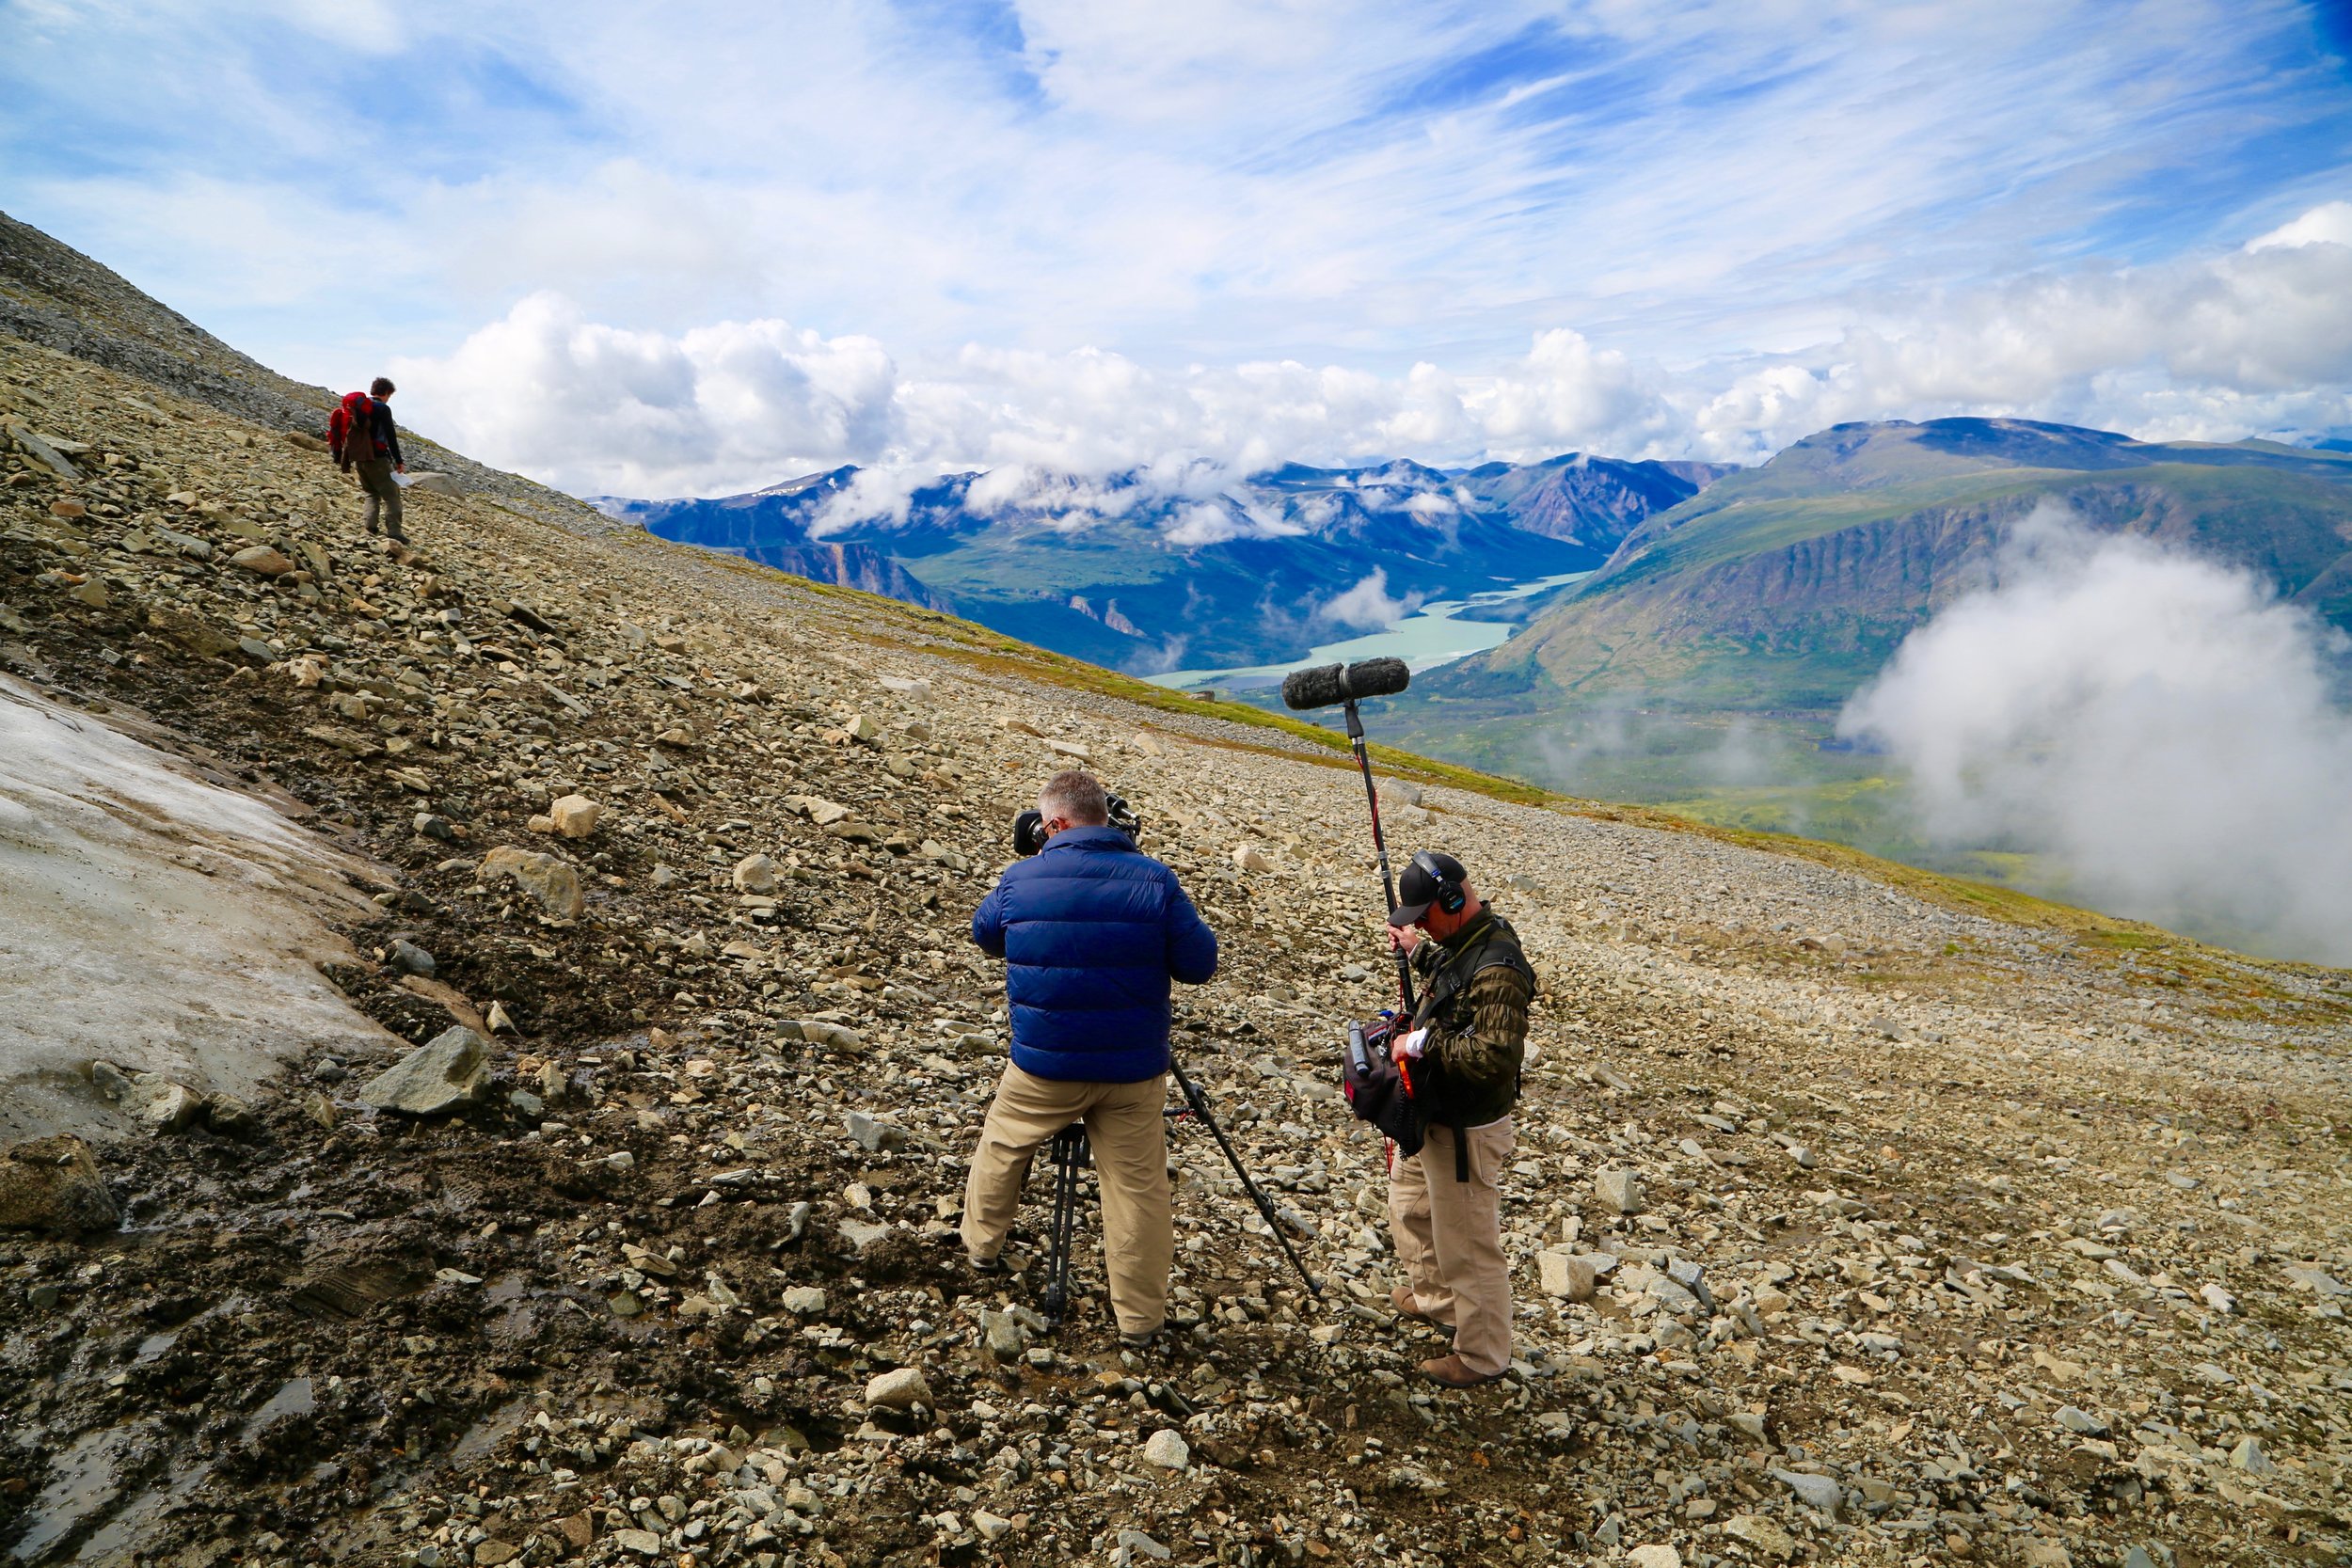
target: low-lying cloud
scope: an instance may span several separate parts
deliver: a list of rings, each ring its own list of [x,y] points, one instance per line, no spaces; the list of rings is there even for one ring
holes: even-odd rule
[[[1212,503],[1240,477],[1289,459],[1335,466],[1402,454],[1438,464],[1526,459],[1574,450],[1620,456],[1752,461],[1841,420],[1973,414],[2023,416],[2122,429],[2147,438],[2228,439],[2352,428],[2352,204],[2319,207],[2225,255],[2134,268],[2085,267],[1971,292],[1883,304],[1812,348],[1666,369],[1559,327],[1535,334],[1525,356],[1468,368],[1419,363],[1397,374],[1286,360],[1157,369],[1100,347],[1059,353],[973,347],[907,364],[873,337],[824,334],[774,320],[721,323],[673,335],[598,325],[559,294],[534,293],[443,358],[408,360],[394,369],[420,425],[465,450],[574,491],[656,497],[748,490],[843,463],[893,471],[856,494],[884,518],[913,487],[949,470],[988,469],[993,502],[1031,506],[1045,488],[1142,470],[1151,493]],[[1107,516],[1141,497],[1106,489],[1068,499],[1072,515]],[[1194,533],[1263,531],[1267,519],[1195,515]],[[854,522],[845,499],[828,513],[830,527]]]
[[[1424,596],[1413,591],[1399,598],[1389,594],[1386,568],[1376,568],[1350,587],[1316,607],[1315,617],[1349,629],[1385,630],[1417,610]]]
[[[2346,639],[2249,573],[2129,537],[2097,535],[2051,507],[2019,526],[1992,587],[1958,601],[1908,639],[1883,672],[1847,706],[1840,733],[1882,744],[1909,777],[1926,833],[1947,847],[2008,847],[2050,857],[2075,900],[2284,956],[2352,964],[2352,823],[2344,785],[2352,776],[2352,716],[2333,699],[2330,679],[2347,654]]]

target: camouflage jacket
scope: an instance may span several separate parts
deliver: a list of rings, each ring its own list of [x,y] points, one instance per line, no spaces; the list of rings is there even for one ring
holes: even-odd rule
[[[1413,963],[1427,987],[1412,1022],[1430,1030],[1422,1058],[1437,1064],[1442,1114],[1437,1119],[1455,1128],[1478,1127],[1508,1114],[1517,1101],[1535,976],[1508,921],[1487,909],[1447,942],[1423,941],[1414,949]]]

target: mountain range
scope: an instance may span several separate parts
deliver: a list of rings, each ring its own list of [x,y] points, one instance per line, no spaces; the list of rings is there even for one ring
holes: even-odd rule
[[[1963,594],[1990,582],[2010,531],[2036,508],[2055,502],[2094,531],[2139,535],[2259,573],[2282,598],[2352,630],[2352,453],[2268,443],[2145,442],[2116,433],[2018,420],[1958,418],[1836,425],[1630,528],[1601,570],[1535,604],[1524,628],[1497,648],[1430,673],[1389,711],[1406,736],[1456,758],[1562,784],[1563,738],[1580,716],[1639,714],[1646,723],[1650,778],[1617,777],[1630,792],[1666,799],[1691,779],[1672,759],[1692,747],[1715,746],[1728,719],[1782,726],[1812,745],[1826,739],[1839,706],[1883,664],[1905,636]],[[1686,747],[1667,733],[1677,722],[1696,731]]]
[[[954,611],[1009,635],[1128,672],[1266,663],[1301,656],[1316,643],[1385,626],[1404,607],[1599,567],[1645,519],[1689,499],[1731,469],[1708,464],[1637,462],[1570,452],[1537,463],[1444,470],[1406,460],[1340,469],[1289,464],[1238,482],[1199,469],[1169,478],[1143,468],[1099,479],[1026,473],[948,475],[876,501],[869,476],[852,466],[801,477],[755,493],[707,499],[642,500],[600,497],[595,505],[664,538],[726,550],[789,571]]]

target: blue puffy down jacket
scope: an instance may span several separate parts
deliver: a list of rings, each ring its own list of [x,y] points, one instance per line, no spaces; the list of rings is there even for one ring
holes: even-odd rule
[[[1038,854],[1011,864],[974,914],[973,939],[984,952],[1007,959],[1013,1062],[1033,1076],[1055,1080],[1133,1084],[1168,1069],[1171,980],[1204,984],[1216,972],[1218,943],[1169,868],[1137,850],[1119,830],[1106,826],[1072,829],[1055,835]]]

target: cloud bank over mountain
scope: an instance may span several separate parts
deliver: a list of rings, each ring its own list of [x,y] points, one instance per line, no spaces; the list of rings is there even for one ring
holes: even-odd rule
[[[847,464],[903,473],[902,483],[866,473],[842,519],[885,515],[915,483],[958,467],[1003,470],[1009,495],[1027,484],[1148,467],[1169,495],[1292,459],[1336,465],[1395,452],[1435,462],[1520,461],[1562,450],[1752,462],[1815,430],[1850,420],[1970,414],[2014,415],[2123,430],[2149,439],[2224,439],[2352,426],[2352,203],[2335,202],[2218,257],[2130,268],[2088,266],[1891,306],[1832,340],[1783,354],[1734,356],[1675,370],[1598,347],[1569,328],[1544,330],[1520,356],[1477,366],[1415,365],[1400,375],[1281,360],[1159,371],[1101,348],[1057,354],[971,345],[946,358],[901,360],[873,337],[823,335],[773,319],[717,324],[673,335],[601,325],[555,293],[532,294],[443,358],[398,361],[416,418],[497,460],[581,492],[669,495],[748,489],[792,473]],[[1069,496],[1073,511],[1103,512],[1104,497]]]
[[[2330,673],[2344,666],[2344,635],[2277,597],[2255,575],[2125,536],[2095,536],[2047,506],[2018,528],[1994,587],[1957,602],[1906,641],[1887,667],[1847,708],[1840,729],[1883,744],[1911,777],[1926,831],[1949,845],[1999,844],[2051,856],[2068,872],[2072,895],[2117,912],[2230,933],[2264,951],[2341,964],[2352,961],[2352,818],[2345,814],[2344,781],[2352,775],[2352,717],[2330,694]]]

